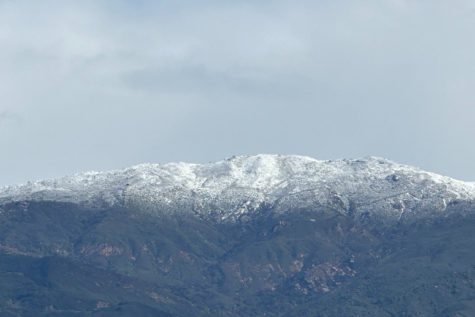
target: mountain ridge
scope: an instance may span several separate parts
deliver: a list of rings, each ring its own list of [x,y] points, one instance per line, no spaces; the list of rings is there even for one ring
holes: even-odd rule
[[[292,209],[310,209],[323,206],[330,207],[343,214],[371,215],[389,222],[444,215],[451,204],[475,201],[475,182],[464,182],[378,157],[372,156],[358,159],[318,160],[307,156],[261,154],[249,156],[235,156],[218,162],[201,164],[190,163],[140,164],[125,169],[106,172],[85,172],[57,179],[30,182],[24,185],[5,186],[0,188],[0,204],[18,201],[49,201],[70,202],[97,208],[117,207],[138,208],[154,212],[186,212],[221,221],[236,221],[244,217],[248,217],[265,207],[281,212]]]

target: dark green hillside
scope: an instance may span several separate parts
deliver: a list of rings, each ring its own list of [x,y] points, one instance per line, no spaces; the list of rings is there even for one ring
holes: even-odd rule
[[[270,210],[262,210],[258,217],[233,224],[218,224],[189,215],[161,216],[146,214],[138,210],[86,210],[71,204],[49,202],[37,203],[24,202],[2,206],[0,220],[0,316],[475,316],[475,216],[457,216],[424,222],[384,227],[379,224],[326,211],[293,211],[285,215],[278,215]]]

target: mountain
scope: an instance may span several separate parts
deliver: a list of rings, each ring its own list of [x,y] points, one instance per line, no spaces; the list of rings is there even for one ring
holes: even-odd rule
[[[302,156],[257,155],[235,157],[215,163],[201,164],[178,163],[144,164],[118,171],[81,173],[59,179],[33,182],[0,188],[0,315],[6,316],[355,316],[475,316],[475,183],[463,182],[377,157],[349,160],[322,161]]]
[[[252,216],[264,206],[282,214],[290,210],[327,207],[333,208],[344,214],[352,213],[369,215],[392,222],[447,215],[448,205],[475,200],[475,183],[463,182],[377,157],[353,160],[321,161],[302,156],[257,155],[235,157],[215,163],[203,164],[176,163],[160,164],[142,164],[127,169],[109,172],[87,172],[60,179],[35,182],[17,186],[7,186],[0,190],[0,203],[19,201],[45,201],[68,202],[91,208],[136,208],[157,214],[170,213],[187,213],[218,221],[236,221],[245,216]]]

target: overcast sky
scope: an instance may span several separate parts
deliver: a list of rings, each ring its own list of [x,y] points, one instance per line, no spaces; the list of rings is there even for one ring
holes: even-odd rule
[[[308,155],[320,159],[351,158],[376,155],[461,179],[475,181],[475,1],[399,0],[355,0],[271,1],[266,0],[200,1],[66,1],[0,1],[0,185],[61,176],[79,171],[117,169],[139,163],[176,161],[199,162],[215,161],[237,154],[275,153]]]

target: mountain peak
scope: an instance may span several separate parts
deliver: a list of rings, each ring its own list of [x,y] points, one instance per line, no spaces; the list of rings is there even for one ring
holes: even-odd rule
[[[198,164],[181,162],[160,164],[139,164],[126,169],[106,172],[86,172],[58,179],[30,182],[24,185],[7,186],[0,189],[0,204],[18,201],[57,201],[74,203],[96,208],[105,208],[115,206],[144,209],[154,213],[186,212],[223,221],[235,221],[245,216],[252,216],[266,205],[279,213],[297,209],[329,209],[345,214],[368,214],[391,221],[434,216],[447,214],[447,206],[455,202],[466,201],[470,203],[475,200],[475,183],[460,181],[381,158],[372,156],[359,159],[319,160],[305,156],[260,154],[249,156],[236,156],[213,163]]]

